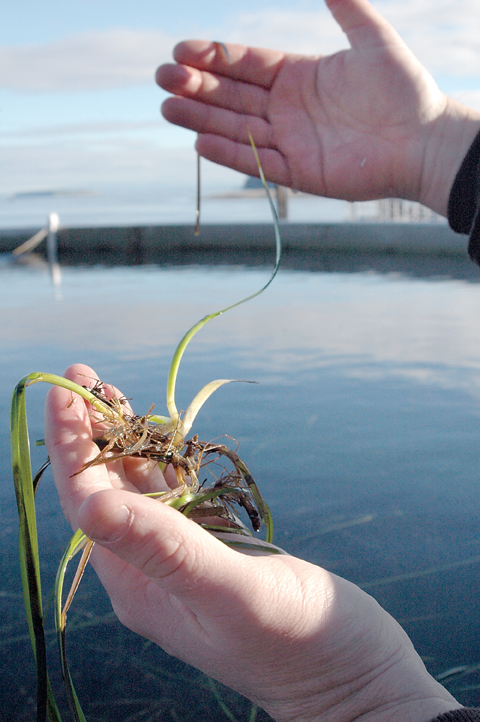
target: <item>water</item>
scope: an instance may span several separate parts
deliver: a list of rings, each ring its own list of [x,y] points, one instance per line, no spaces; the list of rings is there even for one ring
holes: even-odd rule
[[[42,228],[50,212],[58,212],[63,227],[86,227],[185,224],[193,223],[196,204],[196,193],[193,182],[190,190],[140,186],[100,187],[89,195],[28,196],[10,199],[6,196],[0,196],[0,229]],[[202,219],[204,223],[271,222],[270,208],[264,197],[254,199],[217,197],[216,193],[206,191],[202,201]],[[349,206],[347,202],[304,195],[294,195],[289,198],[289,219],[293,222],[341,222],[349,219]],[[225,191],[223,187],[217,189],[218,193]]]
[[[446,262],[438,267],[441,277],[400,271],[391,260],[389,273],[372,270],[367,259],[351,267],[330,263],[331,271],[284,269],[264,295],[211,322],[191,344],[180,370],[178,404],[183,409],[202,385],[216,377],[258,380],[258,385],[231,384],[219,390],[204,407],[194,427],[203,440],[227,433],[235,438],[275,516],[276,543],[293,553],[364,586],[405,628],[434,675],[464,664],[468,672],[450,681],[450,689],[463,704],[480,706],[478,635],[480,631],[479,433],[480,417],[480,284],[462,279],[457,266]],[[201,316],[254,291],[268,279],[266,267],[88,267],[64,269],[61,298],[55,297],[45,268],[11,267],[5,257],[0,263],[1,412],[0,495],[2,554],[0,560],[0,634],[1,720],[31,720],[34,685],[17,569],[15,511],[8,450],[8,412],[11,390],[20,377],[34,370],[61,373],[68,364],[79,361],[92,365],[106,382],[114,382],[130,398],[137,413],[146,411],[154,400],[162,414],[166,375],[171,354],[181,335]],[[226,720],[202,676],[120,627],[93,574],[88,574],[70,613],[69,658],[88,720]],[[49,477],[39,493],[39,521],[47,590],[69,532]],[[29,388],[28,406],[32,439],[43,437],[42,408],[46,388]],[[247,720],[248,704],[233,694],[221,692],[238,719]],[[44,449],[33,449],[36,466],[44,460]],[[54,686],[60,687],[59,674],[53,674]]]

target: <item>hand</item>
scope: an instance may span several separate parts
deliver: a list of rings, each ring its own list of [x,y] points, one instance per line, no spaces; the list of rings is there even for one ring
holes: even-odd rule
[[[348,582],[318,567],[289,556],[247,556],[227,547],[192,521],[157,500],[140,495],[139,491],[167,488],[158,467],[142,460],[129,459],[92,467],[72,477],[99,450],[92,441],[91,421],[85,401],[65,390],[54,386],[48,394],[46,408],[46,441],[63,509],[74,530],[79,527],[97,543],[91,560],[121,622],[173,654],[255,701],[277,720],[337,722],[409,720],[423,722],[460,706],[427,672],[404,631],[372,598]],[[77,365],[68,369],[65,376],[82,384],[96,375],[88,367]]]
[[[310,193],[353,201],[385,197],[400,197],[416,200],[445,215],[450,188],[463,158],[480,127],[480,115],[447,98],[393,29],[366,0],[325,0],[334,17],[347,35],[352,48],[329,56],[310,57],[234,45],[228,45],[229,60],[219,44],[202,41],[190,41],[179,44],[173,52],[177,65],[164,65],[157,70],[157,84],[177,96],[165,101],[161,110],[167,120],[198,132],[197,149],[202,156],[250,175],[258,175],[253,153],[248,141],[247,125],[251,130],[266,177],[276,183]]]

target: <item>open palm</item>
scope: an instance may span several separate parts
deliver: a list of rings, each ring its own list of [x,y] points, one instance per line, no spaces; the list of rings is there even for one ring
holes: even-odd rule
[[[177,46],[174,55],[177,65],[162,66],[157,72],[157,83],[176,95],[164,102],[162,113],[170,121],[201,133],[196,147],[202,156],[251,175],[257,174],[256,163],[248,139],[248,128],[252,133],[267,178],[277,183],[319,195],[355,200],[392,196],[418,198],[425,165],[429,135],[435,133],[437,122],[444,112],[447,100],[392,27],[364,0],[329,0],[332,13],[348,36],[352,48],[329,56],[310,57],[231,45],[227,46],[228,56],[221,44],[190,40]]]

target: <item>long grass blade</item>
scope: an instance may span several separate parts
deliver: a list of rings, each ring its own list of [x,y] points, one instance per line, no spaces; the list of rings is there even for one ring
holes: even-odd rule
[[[19,519],[19,547],[20,567],[25,607],[29,633],[37,670],[37,722],[43,722],[48,719],[53,722],[61,722],[61,718],[55,702],[48,678],[42,599],[40,567],[35,505],[35,493],[31,470],[30,449],[26,409],[25,390],[29,377],[25,377],[17,385],[13,394],[11,408],[11,450],[13,474]]]
[[[81,530],[77,530],[68,545],[63,555],[57,571],[54,594],[55,602],[55,624],[59,648],[63,679],[71,713],[75,722],[86,722],[73,682],[68,666],[66,654],[65,632],[66,624],[66,615],[82,576],[90,554],[93,544]],[[68,564],[78,552],[85,549],[80,564],[64,607],[62,602],[64,581]]]
[[[192,426],[198,412],[203,405],[214,392],[221,386],[228,383],[231,383],[235,380],[229,379],[219,379],[209,383],[200,390],[189,405],[179,429],[178,432],[184,438],[189,432]]]
[[[227,718],[231,722],[239,722],[228,707],[222,698],[215,680],[208,676],[207,675],[206,680],[210,688],[217,703]]]
[[[12,397],[11,410],[11,447],[12,467],[19,521],[19,547],[20,569],[25,607],[30,639],[36,665],[37,681],[37,722],[61,722],[61,716],[55,701],[48,677],[41,581],[39,548],[35,507],[35,492],[45,465],[33,479],[32,475],[25,393],[26,387],[38,382],[45,382],[60,386],[80,395],[106,417],[114,421],[115,415],[111,408],[105,404],[87,389],[65,378],[51,374],[36,372],[23,378],[16,386]]]
[[[30,386],[39,382],[43,382],[59,386],[79,395],[86,400],[98,411],[105,416],[108,420],[115,421],[117,416],[112,408],[103,402],[87,388],[65,378],[54,374],[39,372],[35,372],[30,374],[21,381],[25,386]]]
[[[226,446],[223,446],[222,452],[232,463],[242,476],[250,491],[254,500],[261,518],[266,527],[266,539],[267,543],[273,542],[273,520],[271,512],[251,474],[247,466],[237,454]]]
[[[270,277],[265,285],[253,294],[223,309],[208,315],[203,318],[189,330],[181,340],[176,349],[170,366],[167,384],[167,407],[173,424],[178,424],[179,416],[175,401],[175,395],[176,381],[182,356],[190,341],[201,328],[213,319],[234,308],[253,299],[265,291],[275,278],[280,266],[282,251],[282,244],[278,217],[277,212],[266,181],[255,144],[251,133],[247,126],[248,136],[254,155],[260,177],[266,192],[272,215],[276,248],[276,255],[274,268]],[[228,58],[228,52],[224,45],[220,43],[218,44],[222,47]]]

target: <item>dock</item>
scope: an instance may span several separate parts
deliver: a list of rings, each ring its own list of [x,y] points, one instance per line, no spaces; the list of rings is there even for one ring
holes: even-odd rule
[[[63,228],[58,229],[58,255],[61,263],[90,262],[96,258],[117,259],[121,263],[150,263],[167,262],[178,263],[197,254],[228,256],[251,254],[265,255],[274,251],[274,236],[272,223],[259,224],[214,224],[202,226],[199,236],[194,236],[193,225]],[[375,254],[397,256],[422,256],[467,257],[467,237],[456,234],[444,223],[412,223],[347,222],[343,223],[281,223],[283,247],[286,253],[331,253],[351,256],[357,254]],[[9,253],[33,235],[36,229],[0,230],[0,252]]]

